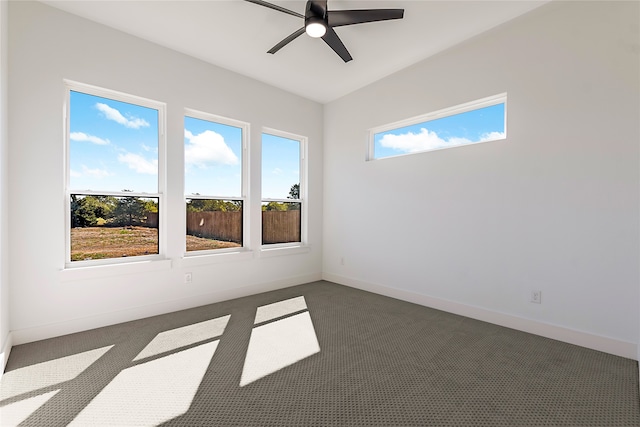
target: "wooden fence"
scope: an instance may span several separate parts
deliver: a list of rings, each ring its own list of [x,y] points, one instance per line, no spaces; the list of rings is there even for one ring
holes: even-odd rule
[[[226,241],[231,241],[242,244],[242,211],[226,212],[221,211],[191,212],[187,211],[187,234],[194,236]]]
[[[159,224],[159,217],[157,212],[146,212],[145,226],[153,228],[158,228]]]
[[[242,212],[233,212],[211,211],[209,212],[187,212],[187,234],[212,239],[242,243]],[[290,211],[262,211],[262,228],[263,244],[294,242],[300,242],[300,211],[295,209]]]
[[[301,238],[300,233],[301,228],[300,221],[300,210],[291,210],[289,211],[262,211],[262,243],[266,244],[294,242],[299,242]]]

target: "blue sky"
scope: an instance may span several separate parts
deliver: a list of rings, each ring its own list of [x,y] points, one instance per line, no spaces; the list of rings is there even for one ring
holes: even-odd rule
[[[374,158],[381,158],[403,154],[439,149],[485,141],[505,138],[505,120],[504,103],[433,120],[380,133],[374,135]]]
[[[125,189],[137,192],[157,193],[158,189],[158,111],[153,109],[77,92],[71,90],[70,101],[70,187],[73,191],[89,190],[100,191],[121,191]]]
[[[300,142],[295,140],[264,133],[262,135],[262,198],[284,199],[288,196],[292,185],[296,184],[300,182]]]
[[[97,191],[121,191],[125,189],[137,192],[158,193],[158,110],[77,92],[71,90],[70,101],[70,187],[72,191],[92,190]],[[184,124],[185,193],[234,198],[242,196],[242,128],[185,116]],[[262,162],[263,198],[286,198],[292,185],[299,182],[300,154],[300,145],[299,141],[263,133]]]

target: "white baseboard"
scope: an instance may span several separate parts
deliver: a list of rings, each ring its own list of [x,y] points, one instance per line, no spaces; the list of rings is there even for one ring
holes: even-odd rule
[[[588,333],[503,313],[492,311],[487,309],[433,297],[387,286],[362,281],[329,273],[323,273],[323,279],[328,281],[421,305],[459,315],[545,337],[631,359],[638,360],[640,353],[640,346],[635,343],[628,342]]]
[[[12,345],[18,345],[83,331],[172,312],[261,293],[316,281],[321,280],[321,273],[286,278],[276,281],[266,282],[204,294],[191,296],[179,299],[130,308],[122,310],[45,325],[11,331],[12,339]]]
[[[12,332],[9,332],[4,342],[0,356],[0,363],[2,364],[0,372],[0,377],[4,372],[13,344],[13,336]]]

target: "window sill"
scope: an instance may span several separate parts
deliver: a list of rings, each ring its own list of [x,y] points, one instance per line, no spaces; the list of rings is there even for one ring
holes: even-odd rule
[[[270,257],[279,256],[301,254],[310,252],[310,246],[306,245],[299,245],[295,246],[280,246],[276,247],[264,246],[261,248],[260,255],[261,258],[266,258]]]
[[[172,267],[172,261],[167,258],[162,260],[136,261],[125,263],[76,267],[70,267],[60,270],[60,280],[64,282],[68,281],[83,280],[130,274],[151,272],[156,271],[170,270]]]
[[[198,266],[211,264],[224,263],[236,261],[242,261],[249,260],[254,258],[254,252],[249,250],[243,250],[245,251],[228,252],[214,253],[210,253],[199,255],[192,255],[190,254],[183,257],[179,262],[180,266],[185,267]]]

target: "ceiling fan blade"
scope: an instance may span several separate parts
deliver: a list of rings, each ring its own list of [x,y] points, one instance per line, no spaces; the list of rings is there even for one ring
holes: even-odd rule
[[[305,32],[305,27],[302,27],[291,34],[277,44],[268,51],[268,53],[274,54],[283,47],[298,37]]]
[[[372,9],[370,10],[344,10],[328,11],[327,14],[328,25],[331,27],[336,27],[371,22],[398,19],[403,19],[404,9]]]
[[[328,27],[326,33],[322,38],[338,55],[342,58],[345,63],[350,61],[353,59],[344,45],[332,27]]]
[[[245,1],[266,7],[275,10],[295,16],[304,19],[304,15],[298,13],[277,5],[261,0],[245,0]]]

